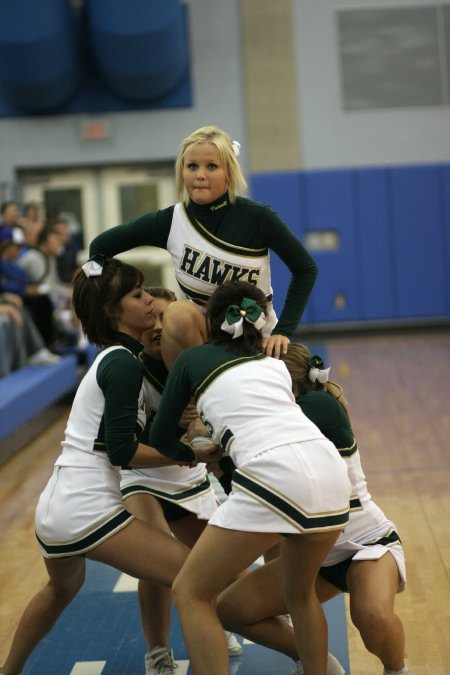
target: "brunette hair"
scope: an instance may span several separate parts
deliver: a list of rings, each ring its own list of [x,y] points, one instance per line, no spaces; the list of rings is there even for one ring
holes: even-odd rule
[[[222,344],[230,351],[240,354],[250,351],[262,351],[262,333],[251,322],[243,321],[243,333],[240,337],[235,338],[220,327],[225,319],[225,314],[230,305],[240,305],[243,298],[255,300],[265,314],[267,310],[268,301],[263,291],[253,284],[243,281],[226,281],[216,289],[209,299],[206,310],[209,336],[208,342],[214,344]]]
[[[175,165],[176,185],[178,200],[188,205],[189,201],[189,197],[186,191],[183,178],[184,160],[184,156],[186,152],[192,145],[208,143],[215,145],[218,151],[222,166],[228,178],[227,185],[229,198],[231,203],[235,201],[237,194],[246,190],[247,185],[240,166],[237,160],[232,140],[229,134],[220,128],[213,126],[204,126],[193,132],[182,141]]]
[[[74,275],[73,286],[73,304],[74,310],[81,323],[84,332],[89,341],[98,346],[103,346],[112,344],[116,341],[114,335],[117,329],[113,315],[113,311],[118,305],[123,297],[133,289],[142,285],[145,278],[140,270],[115,258],[105,259],[101,275],[87,277],[83,269],[79,269]]]

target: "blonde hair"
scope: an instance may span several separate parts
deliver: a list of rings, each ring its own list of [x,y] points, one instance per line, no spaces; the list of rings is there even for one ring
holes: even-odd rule
[[[309,373],[312,366],[311,361],[311,355],[309,350],[305,345],[298,343],[289,343],[287,353],[280,357],[285,363],[291,376],[293,384],[293,392],[296,397],[302,396],[310,391],[326,391],[339,401],[348,414],[348,404],[343,395],[343,391],[340,385],[332,381],[328,381],[322,384],[317,380],[313,383],[309,378]]]
[[[198,129],[185,138],[181,143],[175,166],[176,186],[178,200],[188,205],[189,201],[189,197],[186,191],[183,178],[184,158],[186,151],[193,145],[207,143],[211,143],[217,148],[222,166],[228,178],[227,188],[231,204],[235,201],[237,194],[245,191],[248,187],[239,164],[232,144],[233,142],[228,133],[217,127],[213,126],[205,126]]]
[[[149,286],[145,287],[145,291],[154,298],[163,299],[171,303],[177,300],[176,294],[171,290],[165,287],[159,286]]]

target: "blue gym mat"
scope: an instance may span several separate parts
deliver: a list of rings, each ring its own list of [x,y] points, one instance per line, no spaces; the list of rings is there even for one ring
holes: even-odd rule
[[[86,582],[79,594],[61,616],[52,630],[40,644],[31,657],[24,671],[24,675],[143,675],[146,647],[141,629],[137,595],[134,589],[124,592],[113,592],[121,575],[117,570],[93,561],[87,561]],[[230,675],[287,675],[292,672],[294,664],[290,658],[256,644],[244,642],[243,655],[230,659]],[[324,605],[328,621],[330,649],[349,672],[345,609],[343,596],[339,596]],[[187,653],[183,640],[177,613],[173,609],[170,643],[179,666],[178,675],[191,675]],[[237,635],[239,642],[244,641]]]

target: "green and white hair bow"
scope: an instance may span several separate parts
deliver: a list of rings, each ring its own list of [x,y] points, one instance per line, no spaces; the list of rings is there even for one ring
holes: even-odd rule
[[[243,324],[244,320],[252,324],[258,331],[262,329],[266,323],[265,315],[263,311],[256,301],[252,299],[243,297],[240,306],[236,304],[229,305],[225,313],[225,318],[221,326],[222,330],[232,335],[232,339],[240,337],[243,333]]]
[[[317,355],[311,356],[310,362],[309,379],[314,383],[318,380],[321,384],[325,384],[329,378],[330,367],[325,369],[324,367],[324,363],[321,357]]]

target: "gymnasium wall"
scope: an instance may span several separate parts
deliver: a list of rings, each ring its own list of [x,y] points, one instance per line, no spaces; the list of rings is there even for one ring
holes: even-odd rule
[[[302,323],[335,325],[447,322],[450,315],[450,4],[426,0],[378,0],[368,3],[361,0],[295,0],[290,3],[280,3],[283,31],[270,29],[275,20],[273,3],[268,0],[244,0],[245,36],[256,42],[255,25],[261,38],[261,47],[246,55],[245,72],[253,90],[259,91],[258,105],[247,105],[249,128],[259,130],[260,147],[251,156],[251,196],[273,206],[304,241],[317,262],[320,272]],[[291,100],[282,83],[286,64],[275,67],[278,52],[292,50],[297,81],[296,100]],[[284,265],[273,255],[275,303],[279,312],[289,280]],[[286,136],[275,130],[277,120],[281,120]],[[265,91],[268,103],[264,106],[261,91]],[[291,35],[285,28],[290,17]]]
[[[270,204],[303,240],[317,262],[319,275],[303,319],[302,324],[322,324],[379,322],[385,324],[411,323],[444,319],[450,317],[450,163],[353,169],[301,171],[253,174],[251,184],[254,198]],[[285,266],[272,254],[273,284],[276,309],[280,312],[289,280]]]
[[[0,192],[3,198],[11,198],[22,170],[139,164],[174,160],[180,139],[197,127],[211,122],[228,130],[242,145],[240,160],[249,180],[251,196],[275,207],[290,226],[305,239],[320,267],[319,279],[305,317],[305,322],[335,322],[407,320],[449,316],[449,216],[450,108],[448,98],[434,103],[351,109],[345,107],[338,18],[341,10],[394,8],[392,0],[330,0],[226,0],[184,0],[189,66],[190,102],[184,107],[98,112],[111,129],[107,138],[87,141],[80,132],[84,122],[93,119],[86,109],[70,114],[5,117],[0,119]],[[395,8],[422,11],[442,5],[434,0],[396,0]],[[274,286],[281,289],[287,284],[286,273],[275,260]],[[450,55],[445,44],[441,51],[450,68]],[[423,38],[420,21],[416,27],[419,47]],[[402,46],[402,32],[391,39]]]
[[[292,0],[292,19],[298,87],[297,102],[302,151],[302,167],[307,169],[449,162],[450,158],[450,3],[432,0],[336,0]],[[353,100],[347,101],[343,62],[362,98],[358,108]],[[362,26],[360,31],[340,31],[339,24],[351,11]],[[431,80],[442,92],[429,93],[427,85]],[[348,66],[349,59],[354,66],[352,74]],[[377,30],[370,32],[371,24],[377,26]],[[369,90],[363,88],[366,82],[370,83]]]
[[[0,118],[0,196],[2,186],[13,190],[20,170],[51,168],[103,166],[171,161],[175,158],[181,139],[200,126],[213,123],[225,128],[245,146],[245,125],[238,0],[213,0],[193,0],[184,3],[189,57],[189,102],[182,105],[123,111],[116,111],[105,105],[102,111],[90,112],[88,105],[70,114],[43,114]],[[106,121],[109,129],[108,137],[88,140],[82,136],[83,123],[99,119]],[[246,170],[246,152],[241,155]]]

